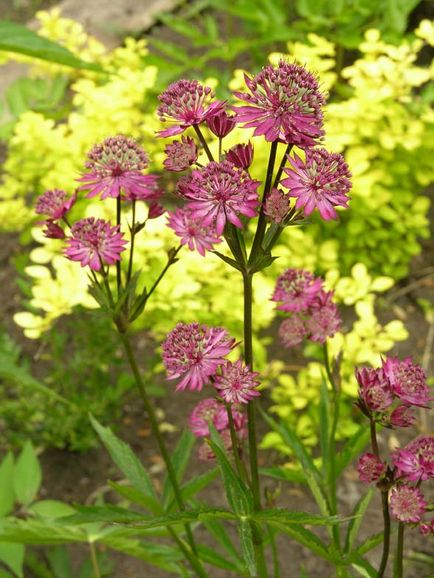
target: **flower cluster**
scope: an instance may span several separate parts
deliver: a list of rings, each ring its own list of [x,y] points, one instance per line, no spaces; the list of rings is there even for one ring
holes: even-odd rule
[[[225,358],[237,345],[225,329],[192,323],[178,323],[168,335],[162,346],[163,361],[169,380],[178,379],[177,390],[200,390],[209,383],[213,388],[216,396],[200,401],[191,414],[189,423],[191,431],[198,437],[209,436],[209,422],[219,432],[225,435],[230,447],[230,437],[227,433],[229,426],[228,411],[231,411],[234,427],[238,437],[242,439],[245,434],[246,418],[240,407],[261,394],[257,389],[259,385],[258,374],[254,372],[240,360],[233,362]],[[213,456],[207,445],[198,452],[207,459]]]
[[[64,229],[59,225],[59,221],[65,220],[67,214],[75,203],[77,196],[76,194],[69,196],[65,191],[57,189],[45,191],[37,200],[35,209],[35,213],[47,216],[46,220],[39,223],[45,226],[44,235],[49,238],[57,238],[61,239],[65,237]]]
[[[288,269],[277,280],[272,300],[279,303],[276,309],[291,314],[280,324],[279,335],[284,346],[289,348],[299,344],[306,338],[319,343],[324,343],[328,337],[332,337],[340,329],[341,321],[339,313],[335,304],[332,300],[333,292],[327,292],[323,287],[323,282],[321,278],[315,278],[311,273],[304,270]]]

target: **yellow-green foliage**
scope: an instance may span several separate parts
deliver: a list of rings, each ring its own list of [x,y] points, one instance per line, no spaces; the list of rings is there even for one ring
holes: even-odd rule
[[[351,276],[340,278],[336,270],[330,272],[326,277],[326,284],[335,290],[336,300],[344,305],[354,305],[357,317],[351,327],[346,327],[328,342],[329,355],[334,359],[342,353],[341,369],[342,391],[342,415],[338,437],[345,438],[350,436],[357,428],[351,403],[356,400],[357,386],[354,374],[355,366],[366,364],[381,365],[381,355],[391,350],[395,343],[406,339],[408,335],[402,321],[394,320],[383,326],[379,323],[374,310],[375,293],[385,291],[393,285],[393,279],[385,277],[371,278],[363,264],[356,264],[351,271]],[[274,404],[271,409],[284,421],[296,429],[297,434],[309,444],[315,445],[318,441],[318,395],[324,375],[324,366],[322,362],[312,361],[295,373],[293,368],[279,360],[273,360],[268,371],[268,383]],[[275,447],[284,453],[288,453],[287,445],[283,443],[278,434],[270,431],[263,440],[263,447]],[[305,353],[313,352],[318,354],[318,346],[308,345]]]

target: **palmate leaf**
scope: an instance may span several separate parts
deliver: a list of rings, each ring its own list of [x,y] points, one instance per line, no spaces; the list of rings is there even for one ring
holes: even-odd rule
[[[52,62],[72,68],[90,70],[97,72],[103,72],[102,68],[98,65],[81,60],[63,46],[39,35],[35,32],[19,24],[2,20],[0,20],[0,51],[4,51],[22,54],[36,58]]]

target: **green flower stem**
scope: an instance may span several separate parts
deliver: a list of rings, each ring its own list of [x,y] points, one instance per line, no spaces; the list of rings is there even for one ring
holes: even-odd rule
[[[166,466],[168,477],[172,486],[176,502],[180,511],[185,511],[185,505],[173,465],[171,461],[169,453],[159,428],[158,421],[152,404],[146,390],[145,385],[141,376],[133,350],[128,336],[124,332],[119,332],[120,337],[125,349],[126,355],[133,373],[137,387],[139,391],[150,421],[152,433],[157,442],[162,457]],[[207,574],[197,558],[197,550],[191,529],[188,523],[184,526],[191,551],[195,558],[196,574],[202,578],[206,578]]]
[[[117,291],[119,297],[119,295],[120,289],[122,285],[121,274],[121,264],[120,260],[116,260],[116,269]],[[120,227],[121,221],[121,201],[120,194],[116,199],[116,223],[118,227]]]
[[[149,291],[146,296],[146,301],[148,300],[159,284],[170,267],[172,265],[177,261],[176,257],[178,253],[182,247],[180,244],[176,249],[169,251],[168,260],[165,266],[156,280]]]
[[[239,448],[235,427],[232,409],[230,402],[225,404],[228,417],[232,448],[235,463],[238,475],[239,475],[240,479],[244,479],[244,470],[241,463]]]
[[[201,130],[199,126],[200,125],[193,125],[193,127],[196,133],[210,162],[214,162],[214,158]]]
[[[266,227],[266,219],[264,209],[266,200],[271,188],[276,157],[278,141],[273,141],[271,144],[270,153],[264,189],[258,222],[256,231],[250,255],[249,262],[252,262],[262,243]]]
[[[136,201],[134,198],[132,201],[132,220],[131,229],[130,250],[129,261],[128,265],[127,278],[127,285],[130,280],[132,275],[132,271],[134,251],[135,238],[136,212]]]
[[[388,501],[389,493],[388,489],[381,489],[382,508],[383,516],[383,549],[382,556],[378,573],[378,578],[383,578],[388,562],[390,547],[390,539],[391,527],[389,507]],[[370,419],[370,430],[372,451],[377,458],[380,458],[379,450],[376,432],[376,424],[372,416]]]
[[[285,166],[287,161],[287,156],[291,151],[294,145],[292,144],[288,144],[283,155],[277,172],[274,180],[273,187],[273,188],[277,187],[279,183]]]
[[[94,578],[101,578],[101,574],[99,568],[96,552],[94,543],[93,542],[89,542],[90,555],[94,576]]]
[[[278,552],[275,537],[275,533],[271,526],[267,525],[272,553],[273,569],[273,578],[280,578],[281,574],[280,573],[280,567],[279,563]]]
[[[401,521],[398,526],[398,530],[397,545],[395,563],[394,578],[404,578],[403,569],[403,564],[404,542],[404,534],[405,526]]]

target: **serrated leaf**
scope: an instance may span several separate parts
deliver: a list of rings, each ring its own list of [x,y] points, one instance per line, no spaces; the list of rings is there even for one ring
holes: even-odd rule
[[[33,503],[27,510],[41,517],[55,519],[74,514],[76,510],[68,504],[55,500],[43,500]]]
[[[103,506],[86,506],[76,505],[76,513],[64,517],[59,520],[59,523],[69,525],[74,524],[81,525],[79,524],[104,523],[124,523],[124,524],[140,522],[148,520],[149,518],[137,512],[116,506],[107,504]]]
[[[362,555],[362,556],[380,544],[381,544],[384,538],[384,533],[382,532],[377,533],[377,534],[370,536],[363,541],[363,543],[358,546],[349,556],[350,560],[357,558],[357,556]]]
[[[14,470],[14,458],[12,452],[8,452],[4,458],[0,466],[0,517],[7,515],[12,511],[15,500],[15,495],[13,486]]]
[[[254,547],[253,542],[252,530],[251,523],[244,519],[241,519],[238,528],[242,551],[244,561],[247,569],[250,575],[255,576],[256,574],[256,560]]]
[[[303,524],[312,525],[329,525],[334,523],[338,523],[339,519],[335,516],[323,516],[304,512],[281,509],[268,509],[250,514],[250,518],[258,522],[267,523],[273,521],[285,524],[287,523],[291,525]]]
[[[120,495],[133,503],[137,504],[150,511],[156,513],[162,513],[163,509],[157,504],[155,502],[155,498],[147,496],[145,494],[130,486],[121,485],[111,481],[108,482],[108,483],[112,489]],[[158,512],[154,511],[158,505]]]
[[[84,61],[78,58],[66,48],[48,39],[38,35],[38,34],[22,25],[16,23],[0,20],[0,51],[4,51],[18,53],[70,67],[80,69],[92,70],[98,72],[102,72],[101,67],[95,64]]]
[[[347,532],[345,550],[348,553],[353,549],[364,515],[369,505],[374,494],[374,491],[371,487],[364,496],[363,495],[353,510],[352,514],[352,518],[349,524]]]
[[[365,578],[378,578],[378,571],[367,561],[361,557],[357,557],[357,561],[353,562],[350,566],[357,571],[359,575]]]
[[[213,549],[205,546],[200,545],[198,548],[199,555],[201,560],[206,563],[210,564],[216,567],[236,573],[238,575],[243,572],[243,568],[234,563],[233,563]]]
[[[293,526],[281,524],[282,523],[271,521],[270,525],[290,536],[295,540],[322,558],[331,562],[335,561],[327,546],[312,532],[301,526]]]
[[[202,474],[193,479],[181,486],[181,492],[184,502],[187,502],[193,497],[206,487],[217,477],[219,472],[218,468],[214,468]],[[176,503],[173,499],[172,502],[169,506],[167,511],[169,511],[174,507]]]
[[[17,459],[14,472],[14,491],[18,502],[27,507],[33,501],[37,494],[42,480],[42,473],[40,465],[32,444],[30,441],[27,441],[21,453]]]
[[[217,542],[223,547],[226,552],[235,562],[239,564],[241,563],[241,559],[238,552],[234,546],[232,537],[229,536],[223,524],[217,519],[210,518],[203,521],[203,524],[209,533],[214,536]]]
[[[306,484],[306,479],[304,474],[302,470],[296,469],[291,469],[283,467],[275,466],[276,467],[264,468],[260,468],[260,474],[282,481],[289,482],[293,482],[302,484]]]
[[[4,563],[10,569],[20,578],[23,578],[23,566],[25,550],[24,546],[21,544],[17,544],[0,542],[0,561]]]
[[[178,483],[182,482],[183,477],[189,461],[192,449],[196,439],[190,430],[185,429],[182,434],[180,439],[171,457],[171,461],[175,472]],[[164,482],[163,489],[163,496],[162,500],[165,509],[168,505],[173,496],[173,488],[169,476],[167,476]]]
[[[55,522],[38,520],[23,520],[8,518],[0,521],[0,541],[26,544],[43,545],[47,545],[60,544],[72,542],[88,542],[88,537],[84,529]]]
[[[318,407],[319,415],[319,437],[322,457],[323,473],[328,479],[328,474],[330,467],[330,442],[329,423],[330,403],[326,381],[322,378],[321,382],[320,397],[320,402]]]

